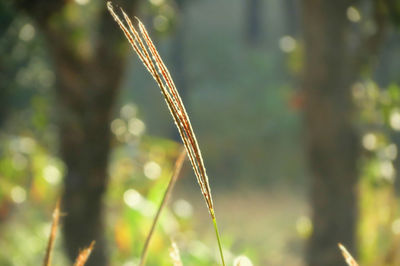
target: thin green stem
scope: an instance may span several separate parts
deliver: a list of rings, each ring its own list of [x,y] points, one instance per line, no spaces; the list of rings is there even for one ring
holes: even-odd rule
[[[222,248],[220,237],[216,220],[214,213],[212,217],[215,230],[218,243],[220,255],[222,263],[223,266],[225,266],[225,264]]]
[[[175,164],[174,172],[173,173],[167,188],[165,192],[162,200],[153,221],[150,231],[147,236],[142,252],[139,265],[144,266],[145,264],[146,259],[149,247],[150,241],[153,235],[162,210],[163,210],[166,205],[171,194],[174,186],[177,180],[181,170],[186,154],[185,150],[182,150]]]

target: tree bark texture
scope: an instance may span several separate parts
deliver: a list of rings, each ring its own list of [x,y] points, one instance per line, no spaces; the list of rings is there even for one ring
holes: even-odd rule
[[[96,240],[95,247],[86,265],[91,266],[102,266],[109,265],[108,254],[104,237],[103,208],[102,198],[107,187],[107,167],[110,150],[111,135],[110,126],[112,110],[118,91],[124,67],[125,56],[128,46],[118,27],[105,8],[105,4],[98,17],[95,34],[91,33],[83,37],[90,46],[89,52],[84,54],[72,39],[74,32],[81,29],[69,23],[64,22],[62,11],[66,1],[53,1],[49,6],[48,1],[26,1],[25,5],[20,1],[20,7],[26,11],[37,23],[45,36],[56,75],[56,92],[58,104],[58,117],[60,145],[60,154],[66,166],[66,172],[62,202],[62,212],[66,214],[62,222],[62,227],[65,247],[69,258],[73,261],[81,250],[89,245],[91,241]],[[132,0],[128,3],[132,7]]]
[[[354,5],[356,1],[341,0],[335,1],[311,0],[302,0],[302,15],[304,30],[305,52],[305,62],[303,82],[304,102],[304,117],[307,153],[310,165],[311,177],[311,200],[313,231],[307,247],[307,264],[312,266],[327,265],[346,265],[337,247],[339,242],[344,244],[353,254],[357,254],[356,250],[355,239],[357,215],[357,182],[359,174],[357,163],[360,153],[358,132],[353,124],[354,112],[350,87],[359,76],[361,67],[377,50],[382,34],[380,26],[375,35],[365,38],[358,33],[350,32],[350,22],[346,16],[347,7]],[[355,50],[354,43],[361,44]]]

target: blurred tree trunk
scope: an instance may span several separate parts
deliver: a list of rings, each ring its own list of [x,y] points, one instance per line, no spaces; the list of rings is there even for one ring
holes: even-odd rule
[[[66,165],[66,175],[64,179],[63,205],[62,210],[66,215],[63,220],[63,229],[65,246],[70,259],[74,260],[81,249],[89,245],[92,240],[96,241],[95,248],[86,266],[98,266],[109,265],[107,249],[104,237],[103,210],[102,198],[107,186],[107,167],[110,150],[111,133],[109,128],[113,105],[115,101],[123,72],[127,45],[116,24],[104,7],[99,14],[96,25],[90,26],[98,30],[94,33],[83,34],[79,41],[73,38],[83,25],[79,26],[64,20],[63,7],[75,3],[62,1],[40,1],[27,1],[26,3],[18,2],[21,8],[28,12],[37,23],[44,34],[56,74],[56,92],[58,103],[58,117],[60,144],[60,154]],[[88,45],[88,49],[82,50],[82,44]]]
[[[2,83],[0,86],[0,127],[3,126],[4,123],[7,117],[9,93],[9,87],[7,86],[8,84],[4,81],[8,80],[4,77],[3,72],[5,75],[6,71],[4,69],[3,64],[4,63],[0,61],[0,78],[2,79]],[[0,150],[2,150],[1,147]]]
[[[285,25],[285,30],[284,34],[290,36],[295,37],[298,35],[299,31],[299,2],[296,0],[284,0],[282,3],[284,9]]]
[[[261,39],[261,5],[261,0],[246,0],[246,17],[245,15],[246,21],[246,25],[245,32],[246,40],[250,45],[254,45],[258,44]]]
[[[52,56],[57,77],[57,86],[56,90],[59,104],[60,154],[68,169],[64,181],[63,204],[63,211],[67,214],[63,220],[63,228],[65,243],[69,257],[74,258],[82,248],[88,245],[92,240],[96,240],[96,245],[88,265],[108,265],[104,236],[104,230],[102,212],[103,207],[102,198],[107,186],[107,169],[111,137],[109,128],[112,109],[122,76],[124,59],[113,55],[118,53],[118,48],[112,36],[120,33],[113,21],[104,9],[100,26],[103,35],[94,51],[95,55],[88,60],[82,58],[67,45],[67,37],[57,30],[46,28],[45,33]]]
[[[7,118],[9,109],[10,101],[10,94],[12,86],[13,81],[9,81],[7,77],[9,74],[7,70],[7,62],[5,56],[1,56],[0,59],[0,127],[2,127]],[[0,39],[3,39],[6,34],[6,32],[13,21],[15,15],[10,12],[9,3],[4,2],[0,2]],[[8,47],[16,44],[19,40],[15,40],[11,43],[6,45],[5,51],[9,51]],[[0,154],[2,151],[2,147],[0,147]]]
[[[361,69],[377,51],[383,35],[383,27],[384,17],[377,3],[383,1],[374,1],[374,17],[377,27],[376,33],[371,36],[363,36],[361,31],[350,33],[350,23],[346,15],[347,8],[357,2],[346,0],[331,1],[315,0],[303,0],[301,5],[304,29],[305,51],[305,62],[303,88],[305,98],[304,105],[304,116],[307,152],[309,159],[311,174],[311,197],[313,232],[308,244],[307,259],[307,265],[346,265],[337,247],[338,242],[343,243],[351,252],[356,254],[355,238],[357,211],[357,198],[356,187],[359,174],[357,164],[360,153],[358,132],[353,124],[354,110],[351,94],[351,85],[359,76]],[[360,47],[353,47],[358,43]]]

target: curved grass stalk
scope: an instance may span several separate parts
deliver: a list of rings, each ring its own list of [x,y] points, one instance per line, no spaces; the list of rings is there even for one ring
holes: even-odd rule
[[[139,19],[136,18],[139,30],[137,31],[132,22],[122,9],[121,10],[127,26],[125,25],[114,11],[112,4],[108,1],[107,5],[108,9],[130,43],[132,47],[138,56],[157,83],[160,88],[171,114],[178,129],[194,171],[202,193],[207,205],[211,217],[213,221],[214,227],[218,242],[222,265],[225,265],[220,238],[214,208],[211,192],[207,175],[200,149],[185,108],[173,81],[167,68],[162,60],[147,31]]]
[[[163,198],[157,211],[156,215],[154,219],[149,233],[147,236],[142,252],[139,264],[139,266],[144,266],[145,264],[146,259],[150,242],[151,238],[153,234],[161,213],[161,212],[166,205],[169,199],[172,192],[174,186],[179,176],[185,157],[186,153],[183,149],[177,160],[176,161],[173,173],[167,188],[164,194]]]

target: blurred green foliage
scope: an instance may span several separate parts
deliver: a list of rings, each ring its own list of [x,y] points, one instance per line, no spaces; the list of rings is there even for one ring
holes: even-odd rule
[[[184,100],[203,151],[212,186],[232,200],[240,196],[247,199],[240,187],[253,185],[290,184],[285,202],[275,195],[256,200],[260,205],[250,206],[234,205],[230,202],[220,205],[230,216],[221,222],[228,234],[221,233],[229,264],[241,253],[248,255],[256,265],[281,264],[289,257],[291,263],[302,263],[300,258],[302,243],[311,234],[312,226],[301,193],[307,172],[303,156],[300,114],[301,108],[297,94],[298,88],[292,77],[298,77],[302,66],[302,43],[292,36],[283,35],[282,8],[276,0],[263,5],[263,12],[268,15],[263,23],[264,35],[262,45],[250,48],[242,39],[243,22],[242,1],[191,1],[186,5],[185,44],[184,57],[188,86],[182,89]],[[3,0],[0,11],[0,67],[1,93],[0,173],[0,265],[32,265],[41,263],[50,229],[51,212],[60,193],[65,166],[57,156],[57,132],[54,94],[55,78],[44,43],[35,25],[24,16],[13,17],[7,4]],[[110,181],[106,198],[107,234],[113,265],[135,266],[154,214],[171,174],[173,163],[181,147],[175,142],[165,139],[176,137],[176,131],[158,89],[133,55],[131,64],[110,129],[114,134],[113,151],[109,166]],[[361,162],[362,178],[359,186],[360,204],[359,239],[361,262],[372,266],[390,257],[390,251],[398,246],[400,231],[400,212],[397,204],[396,175],[399,171],[397,138],[400,128],[400,89],[396,83],[381,89],[373,80],[368,79],[354,85],[352,92],[359,111],[354,119],[363,135],[364,154]],[[185,265],[212,265],[218,261],[217,250],[201,231],[194,231],[199,222],[203,228],[208,221],[207,210],[192,206],[187,199],[177,197],[172,200],[168,209],[164,213],[151,244],[148,265],[170,265],[169,250],[172,238],[176,241]],[[173,30],[179,14],[172,1],[153,1],[142,3],[140,9],[159,40],[161,53],[169,66]],[[81,25],[81,31],[73,33],[71,41],[79,43],[82,35],[90,33],[93,26],[87,13],[98,12],[98,6],[91,1],[82,0],[69,5],[65,12],[69,22]],[[268,226],[250,223],[255,213],[271,211],[276,215],[281,206],[288,206],[289,213],[274,219],[268,213],[257,216],[260,221],[269,220]],[[57,238],[54,257],[55,265],[67,265],[62,251],[62,240]],[[196,186],[194,176],[178,181]],[[238,218],[240,210],[249,210],[254,207],[254,211]],[[232,227],[233,220],[249,226]],[[79,44],[82,54],[86,53],[84,42]],[[238,194],[227,194],[232,188],[238,189]],[[183,188],[189,195],[192,191],[188,186]],[[266,206],[271,201],[275,207]]]
[[[400,101],[400,87],[393,83],[386,88],[381,88],[370,79],[363,82],[355,83],[352,89],[353,96],[359,111],[358,124],[363,132],[362,145],[365,151],[360,164],[362,171],[362,177],[359,185],[360,205],[359,235],[360,245],[360,260],[363,265],[398,265],[400,257],[392,255],[399,245],[400,221],[400,211],[398,203],[398,175],[400,168],[398,158],[400,119],[399,105]]]

